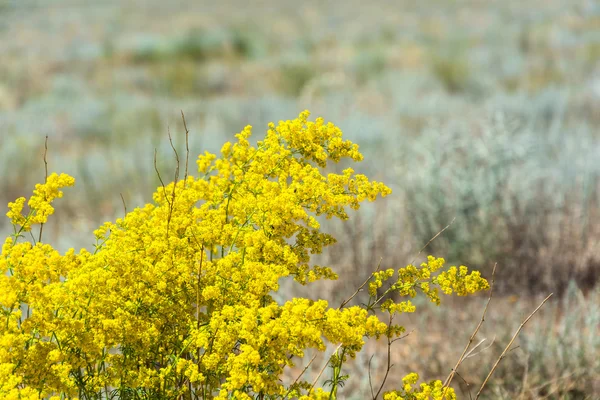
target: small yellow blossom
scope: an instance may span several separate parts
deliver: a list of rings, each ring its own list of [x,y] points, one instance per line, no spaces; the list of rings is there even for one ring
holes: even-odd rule
[[[19,234],[5,239],[0,256],[0,306],[4,316],[0,325],[0,399],[75,398],[82,393],[101,398],[107,387],[161,394],[164,398],[187,398],[190,389],[225,399],[275,398],[324,399],[335,398],[337,386],[314,387],[309,378],[301,378],[290,387],[280,378],[310,350],[325,351],[330,343],[341,349],[330,359],[335,371],[360,351],[369,337],[397,337],[406,330],[392,321],[396,314],[416,311],[410,300],[384,300],[387,295],[415,296],[420,290],[433,301],[439,302],[438,290],[464,295],[489,287],[477,271],[469,274],[464,266],[439,273],[445,260],[431,257],[420,268],[410,265],[396,270],[391,268],[374,273],[367,287],[371,300],[367,306],[332,307],[325,300],[296,298],[279,304],[274,298],[285,278],[306,285],[321,279],[337,279],[337,274],[330,267],[311,264],[311,256],[320,253],[336,239],[320,230],[319,217],[349,219],[349,210],[358,209],[362,203],[392,194],[388,187],[346,167],[341,174],[323,172],[330,162],[363,160],[357,144],[343,138],[340,128],[320,117],[310,122],[308,110],[295,119],[270,124],[263,139],[252,145],[252,129],[249,125],[221,148],[220,156],[206,152],[196,159],[199,174],[158,187],[152,202],[131,211],[115,222],[106,222],[93,232],[97,242],[93,251],[71,249],[61,254],[48,244],[24,242],[20,233],[45,222],[55,212],[51,202],[63,195],[61,189],[75,184],[72,176],[52,173],[43,184],[36,185],[32,196],[9,203],[8,217]],[[442,392],[441,381],[416,385],[419,376],[410,373],[399,390],[384,394],[384,399],[455,399],[452,389]]]

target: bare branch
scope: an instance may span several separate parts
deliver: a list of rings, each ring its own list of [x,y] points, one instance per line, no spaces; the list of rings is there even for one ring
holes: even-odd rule
[[[413,264],[416,259],[423,251],[426,248],[439,236],[453,224],[456,219],[456,217],[454,217],[450,223],[430,239],[420,250],[415,257],[409,264]]]
[[[342,344],[339,344],[321,370],[313,382],[308,392],[308,395],[311,395],[310,394],[324,371],[329,364],[329,362],[333,356],[333,355],[337,353],[337,352],[342,346]]]
[[[175,155],[176,161],[176,167],[174,181],[176,185],[177,183],[179,178],[180,162],[179,158],[178,153],[173,143],[172,137],[170,133],[170,129],[168,126],[168,136],[170,144],[171,147]]]
[[[401,340],[407,337],[413,333],[414,333],[415,330],[413,328],[413,330],[400,337],[398,337],[392,340],[392,344],[397,341]]]
[[[372,360],[375,355],[374,353],[370,358],[369,360],[368,367],[368,373],[369,385],[371,393],[372,399],[375,400],[375,396],[373,390],[372,381],[371,370],[371,366]]]
[[[178,153],[173,143],[172,138],[170,133],[170,129],[168,126],[168,135],[170,144],[173,151],[175,155],[176,161],[176,167],[173,186],[172,196],[171,203],[169,203],[169,213],[167,221],[167,237],[169,231],[170,223],[174,207],[176,192],[176,187],[179,179],[180,163]]]
[[[370,280],[372,277],[372,273],[355,292],[347,300],[343,301],[339,308],[340,309],[342,308],[352,300],[364,287]],[[382,258],[380,258],[380,260],[376,269],[374,273],[379,271],[381,266]]]
[[[469,395],[469,398],[472,400],[471,385],[457,372],[456,371],[456,375],[464,382],[467,387]]]
[[[540,304],[521,324],[504,350],[500,356],[496,361],[488,375],[482,384],[476,396],[476,400],[480,397],[480,395],[488,381],[500,362],[505,356],[509,350],[516,338],[522,329],[525,325],[540,308],[549,300],[553,293],[549,294]]]
[[[43,159],[45,167],[45,176],[44,183],[47,183],[48,173],[47,150],[48,152],[48,135],[46,135],[45,138],[44,150]],[[40,229],[39,233],[38,242],[41,242],[42,238],[44,223],[40,223]]]
[[[160,173],[157,166],[157,150],[155,147],[154,158],[154,166],[158,177],[163,189],[163,193],[167,202],[169,206],[169,209],[172,210],[172,207],[171,202],[168,197],[166,192],[166,188],[164,182],[161,177]],[[170,214],[167,226],[167,238],[169,234],[169,233]]]
[[[290,386],[287,392],[283,397],[284,399],[288,396],[292,389],[292,388],[304,374],[316,358],[318,354],[319,353],[315,353],[309,362],[303,370],[296,378],[292,384]]]
[[[471,345],[474,339],[480,328],[485,320],[485,316],[492,298],[493,292],[494,283],[495,275],[497,264],[494,264],[491,281],[490,288],[490,293],[485,307],[480,320],[476,328],[470,337],[468,342],[463,351],[456,364],[449,375],[444,383],[444,392],[443,397],[445,396],[447,389],[450,385],[454,376],[456,373],[460,365],[464,360]],[[480,345],[478,344],[475,348]]]
[[[186,137],[186,158],[185,169],[184,180],[186,180],[187,182],[188,171],[189,153],[190,155],[189,146],[189,130],[188,130],[184,114],[182,110],[181,109],[181,113]]]
[[[43,159],[45,166],[45,183],[47,182],[48,174],[48,164],[47,159],[48,141],[48,135],[46,135],[45,138],[45,149],[43,157]]]
[[[399,340],[403,339],[407,337],[415,331],[414,330],[400,337],[392,339],[388,338],[388,342],[387,367],[386,373],[382,383],[376,395],[374,393],[372,384],[371,369],[372,358],[376,355],[374,354],[370,357],[368,365],[368,371],[369,383],[371,394],[372,399],[375,400],[383,388],[387,379],[389,372],[394,365],[390,363],[391,357],[391,345],[395,342]]]
[[[165,185],[160,175],[160,173],[157,166],[157,150],[155,147],[154,156],[154,167],[160,182],[164,190],[166,190]]]
[[[479,346],[479,344],[472,349],[468,352],[464,359],[468,359],[469,358],[474,357],[488,349],[492,346],[495,341],[496,337],[494,336],[490,343],[485,347],[479,351],[474,353],[473,353],[477,346]],[[480,343],[481,343],[486,339],[483,339]]]
[[[124,197],[123,196],[121,192],[120,195],[124,209],[124,214],[127,215],[127,209]]]
[[[379,395],[383,389],[389,375],[390,370],[394,366],[391,363],[391,346],[393,342],[390,336],[390,332],[393,319],[393,315],[390,314],[388,326],[387,339],[387,362],[385,375],[377,392],[373,398],[373,400],[376,400]]]

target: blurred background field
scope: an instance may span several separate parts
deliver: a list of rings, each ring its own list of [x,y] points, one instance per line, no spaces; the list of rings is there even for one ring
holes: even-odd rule
[[[381,262],[385,268],[408,264],[427,241],[453,220],[452,225],[424,251],[481,270],[487,277],[497,261],[496,294],[481,335],[494,344],[462,365],[455,386],[464,399],[470,396],[466,381],[476,389],[517,326],[543,296],[554,291],[556,298],[527,325],[516,348],[502,363],[484,398],[497,399],[600,399],[600,89],[600,3],[588,0],[477,1],[473,0],[301,2],[284,1],[130,1],[0,1],[0,211],[17,196],[27,196],[44,175],[43,152],[45,135],[49,136],[48,168],[75,176],[78,182],[57,204],[57,214],[45,229],[46,239],[60,249],[92,247],[94,227],[123,214],[122,194],[129,210],[146,202],[159,183],[152,162],[155,147],[162,176],[170,175],[176,166],[166,133],[169,128],[179,151],[185,148],[181,109],[186,115],[192,155],[217,150],[249,123],[259,138],[268,122],[295,118],[304,108],[340,126],[346,137],[359,143],[367,161],[355,169],[392,186],[394,195],[362,209],[348,222],[326,224],[340,242],[319,258],[339,271],[341,280],[294,289],[293,294],[326,298],[338,304]],[[406,328],[415,332],[399,343],[390,385],[412,369],[425,379],[446,378],[479,319],[485,297],[449,301],[445,309],[422,304],[424,313],[406,318]],[[368,398],[369,390],[364,360],[360,359],[343,395],[347,398]],[[0,233],[11,233],[7,218],[0,220]]]

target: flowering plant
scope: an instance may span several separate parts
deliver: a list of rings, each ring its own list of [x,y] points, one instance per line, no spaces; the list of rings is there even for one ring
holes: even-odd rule
[[[439,304],[438,291],[466,295],[489,287],[479,273],[452,267],[440,273],[445,260],[430,256],[423,265],[374,272],[368,282],[369,302],[364,306],[330,307],[326,300],[298,298],[279,304],[272,296],[284,278],[304,285],[320,279],[337,279],[331,268],[310,264],[310,257],[335,241],[333,237],[321,231],[317,217],[348,219],[347,208],[358,209],[361,202],[392,193],[388,187],[348,168],[340,174],[322,174],[328,162],[348,158],[358,162],[363,158],[356,144],[342,139],[340,128],[319,118],[313,123],[305,111],[297,119],[269,125],[265,138],[254,147],[249,143],[250,125],[237,135],[237,142],[223,145],[220,158],[207,152],[197,158],[199,177],[186,175],[156,189],[152,203],[135,209],[114,222],[107,222],[95,231],[95,250],[67,251],[64,255],[41,241],[26,242],[24,234],[53,214],[52,200],[62,197],[62,188],[75,184],[72,176],[52,174],[36,188],[24,213],[25,197],[10,203],[8,215],[16,232],[5,240],[0,257],[0,302],[2,313],[0,328],[0,396],[5,399],[72,398],[90,399],[119,398],[167,399],[333,399],[345,377],[342,373],[343,364],[363,348],[366,337],[395,339],[405,331],[393,321],[396,314],[416,311],[409,299],[397,302],[391,297],[415,297],[417,289]],[[325,350],[328,342],[339,347],[329,361],[334,375],[322,388],[299,377],[291,383],[282,381],[284,372],[300,360],[308,349]],[[407,375],[400,390],[383,394],[383,399],[454,399],[454,391],[437,381],[416,386],[417,374]]]

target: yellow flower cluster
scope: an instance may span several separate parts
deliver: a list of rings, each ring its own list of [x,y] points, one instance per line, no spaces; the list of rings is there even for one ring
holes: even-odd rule
[[[402,379],[403,382],[403,386],[402,390],[394,391],[385,393],[383,397],[384,400],[455,400],[456,396],[454,390],[451,388],[444,388],[442,382],[438,380],[427,383],[421,383],[417,389],[413,387],[419,379],[418,374],[414,373],[410,373]]]
[[[481,276],[479,271],[473,271],[469,274],[467,267],[461,266],[458,268],[452,265],[448,270],[443,272],[437,277],[436,282],[445,294],[450,294],[453,292],[460,296],[465,296],[479,291],[488,289],[490,284],[483,278]]]
[[[26,216],[22,214],[26,199],[21,197],[8,204],[9,210],[7,215],[11,220],[13,226],[21,226],[24,232],[30,231],[32,224],[42,224],[47,222],[47,218],[54,213],[54,209],[51,204],[55,198],[62,198],[63,192],[59,189],[74,185],[75,179],[66,174],[59,175],[53,172],[47,179],[45,184],[37,184],[32,196],[27,203],[29,207],[30,211]]]
[[[445,259],[437,258],[430,255],[418,268],[411,264],[397,270],[397,278],[393,279],[395,271],[390,269],[373,273],[371,282],[369,282],[369,294],[373,298],[383,298],[388,294],[394,292],[401,296],[415,297],[418,289],[424,293],[430,300],[438,305],[440,304],[439,289],[446,294],[456,293],[460,297],[490,288],[488,282],[476,271],[469,272],[466,266],[462,266],[458,269],[454,266],[449,267],[447,271],[443,271],[436,276],[433,275],[444,267]],[[395,303],[388,299],[379,308],[392,314],[404,312],[414,312],[415,308],[410,301]],[[378,295],[378,290],[382,288],[385,282],[392,280],[392,282],[382,295]]]
[[[296,298],[279,305],[273,297],[283,279],[293,279],[301,284],[338,277],[330,268],[310,264],[310,257],[336,241],[321,231],[316,216],[347,218],[346,208],[357,209],[361,202],[392,193],[388,187],[346,168],[341,174],[322,174],[328,161],[363,160],[356,144],[343,139],[339,128],[320,119],[310,122],[305,111],[297,119],[269,125],[265,138],[254,147],[250,144],[251,126],[238,133],[236,142],[223,145],[220,157],[206,152],[197,158],[199,177],[189,176],[158,188],[151,203],[127,213],[126,217],[102,225],[94,233],[97,242],[93,253],[84,249],[60,254],[48,244],[19,242],[20,235],[6,239],[0,257],[0,300],[3,322],[0,326],[0,398],[79,398],[118,397],[230,399],[271,398],[334,399],[342,364],[361,350],[367,337],[399,336],[405,328],[391,324],[394,313],[415,311],[410,301],[396,303],[377,295],[377,290],[396,273],[393,269],[373,274],[369,289],[373,299],[368,306],[330,308],[326,301]],[[478,275],[450,271],[432,279],[430,274],[443,266],[443,260],[431,258],[420,269],[410,266],[399,270],[391,289],[402,295],[412,295],[418,287],[431,297],[426,280],[461,294],[484,289],[487,283]],[[23,216],[24,197],[10,204],[8,215],[18,234],[46,221],[53,212],[51,202],[62,195],[61,188],[75,184],[71,176],[51,174],[45,184],[36,186],[27,215]],[[341,347],[332,361],[336,375],[331,388],[314,387],[309,381],[283,382],[281,376],[310,349],[325,351],[328,342]],[[438,383],[420,388],[420,393],[437,393]],[[379,320],[378,309],[390,313],[389,323]]]

